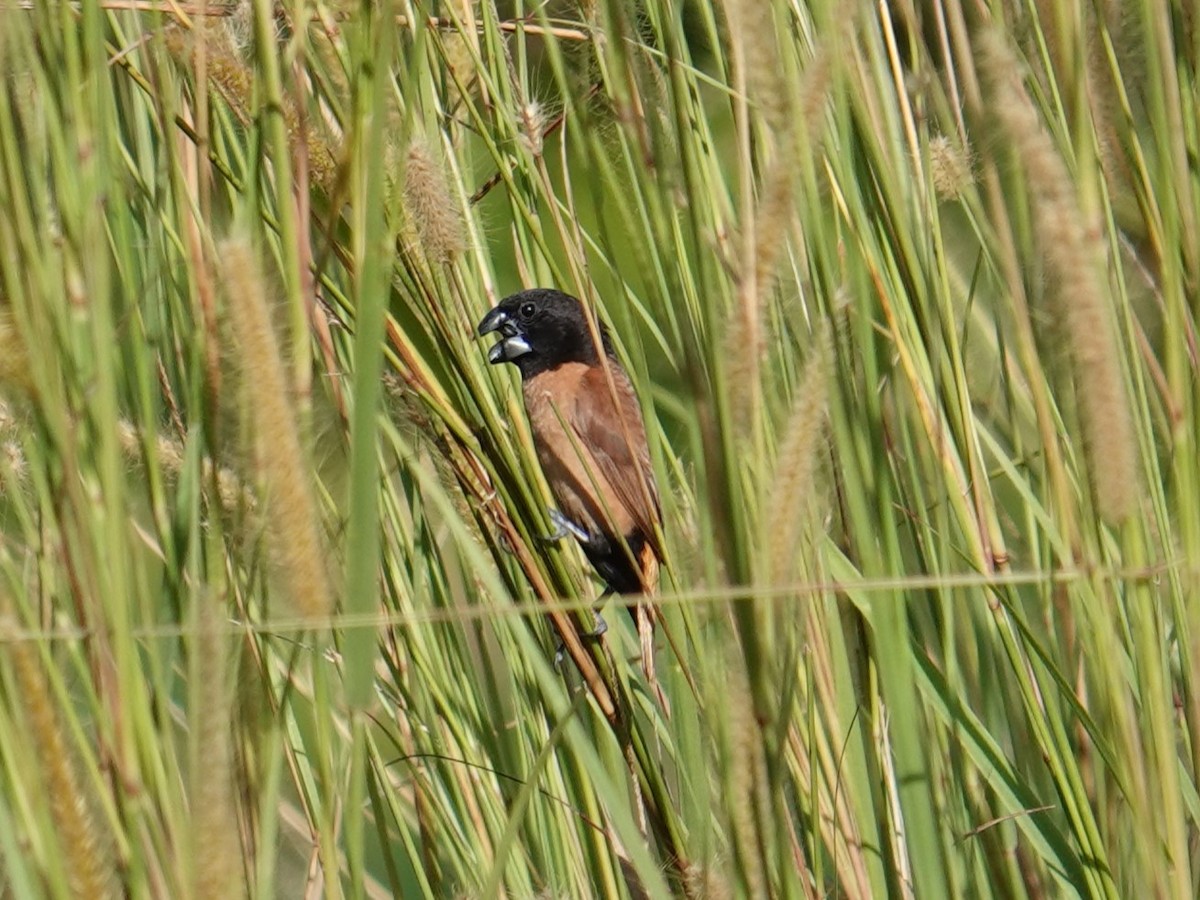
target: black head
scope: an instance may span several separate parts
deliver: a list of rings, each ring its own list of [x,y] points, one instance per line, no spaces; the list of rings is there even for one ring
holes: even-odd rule
[[[578,299],[553,289],[532,289],[509,296],[487,314],[477,327],[480,336],[499,331],[502,339],[491,348],[487,357],[492,364],[511,362],[517,366],[524,379],[570,362],[593,363],[598,361],[599,355],[582,305]],[[599,325],[603,352],[611,354],[607,333],[603,326]]]

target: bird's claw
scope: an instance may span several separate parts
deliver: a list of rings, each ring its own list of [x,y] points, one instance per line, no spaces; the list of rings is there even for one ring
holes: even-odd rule
[[[594,625],[593,630],[582,634],[583,638],[589,640],[598,640],[608,631],[608,624],[598,611],[594,611]],[[556,644],[553,660],[554,670],[559,670],[566,654],[566,647],[560,637]]]
[[[590,537],[587,531],[569,519],[556,509],[549,509],[549,518],[555,529],[549,534],[541,537],[547,543],[555,543],[569,536],[573,536],[582,543],[587,543]]]
[[[598,639],[606,633],[609,626],[599,611],[594,611],[594,626],[593,630],[584,636],[593,639]]]

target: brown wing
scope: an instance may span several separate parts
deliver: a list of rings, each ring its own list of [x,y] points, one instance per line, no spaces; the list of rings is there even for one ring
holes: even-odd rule
[[[593,365],[585,374],[570,419],[580,445],[590,451],[599,474],[610,485],[617,500],[632,518],[635,527],[646,538],[659,560],[663,556],[657,537],[656,527],[661,521],[661,509],[658,491],[652,468],[641,410],[629,379],[618,363],[609,358],[608,367],[612,376],[612,390],[602,367]]]

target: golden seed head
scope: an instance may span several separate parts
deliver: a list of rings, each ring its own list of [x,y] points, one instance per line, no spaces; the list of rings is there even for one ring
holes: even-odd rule
[[[684,895],[688,897],[698,898],[698,900],[730,900],[734,895],[733,890],[724,875],[713,870],[711,866],[705,866],[695,863],[690,863],[683,872]]]
[[[937,135],[929,141],[929,162],[932,181],[938,198],[947,201],[959,198],[974,181],[972,162],[969,151],[962,151],[947,135]]]
[[[773,585],[788,581],[794,574],[797,552],[811,510],[821,449],[823,445],[832,357],[832,337],[827,328],[819,336],[807,361],[780,448],[768,503],[770,577]]]
[[[15,320],[11,308],[6,306],[0,306],[0,387],[15,389],[21,393],[30,394],[34,389],[30,363],[24,340]]]
[[[467,243],[463,219],[455,194],[451,191],[443,165],[425,141],[417,138],[410,145],[406,155],[403,193],[408,219],[418,234],[421,246],[427,255],[436,262],[447,264],[466,251]]]
[[[1106,521],[1118,524],[1136,509],[1139,476],[1137,443],[1121,365],[1121,355],[1113,316],[1101,229],[1082,207],[1069,172],[1023,83],[1014,52],[997,32],[987,32],[980,41],[980,68],[992,92],[996,120],[1025,171],[1041,248],[1070,349],[1088,469],[1099,512]]]
[[[239,56],[246,57],[253,43],[254,17],[252,0],[240,0],[229,15],[224,18],[224,29],[230,46]]]
[[[190,726],[194,741],[190,792],[192,859],[192,896],[198,900],[216,900],[241,896],[242,854],[239,840],[234,781],[234,749],[230,723],[233,716],[233,701],[228,664],[229,641],[221,631],[220,602],[217,597],[200,595],[193,600],[197,605],[197,626],[194,649],[192,701],[189,711]]]
[[[544,150],[543,141],[548,119],[544,105],[537,101],[531,101],[521,106],[519,111],[520,139],[534,157],[541,156]]]
[[[103,898],[114,896],[115,868],[110,845],[92,810],[92,803],[77,773],[74,760],[75,752],[62,725],[58,706],[34,644],[27,640],[15,640],[10,643],[8,650],[19,691],[15,693],[23,705],[32,737],[40,751],[37,762],[42,774],[44,792],[62,851],[71,896]],[[0,622],[0,636],[12,628],[13,624],[6,615]]]
[[[237,361],[254,433],[250,445],[253,462],[265,491],[269,543],[275,570],[282,587],[299,613],[314,620],[326,617],[333,611],[334,598],[326,565],[327,558],[321,535],[318,509],[311,486],[312,472],[303,449],[285,367],[271,320],[266,289],[255,254],[248,241],[230,238],[219,247],[225,298],[238,348]]]
[[[756,800],[764,786],[762,767],[762,730],[755,714],[755,703],[741,661],[731,655],[728,666],[729,676],[727,683],[730,714],[727,739],[728,766],[726,807],[730,818],[730,829],[743,874],[748,884],[750,896],[766,896],[766,878],[760,864],[758,849],[761,836],[757,825]]]

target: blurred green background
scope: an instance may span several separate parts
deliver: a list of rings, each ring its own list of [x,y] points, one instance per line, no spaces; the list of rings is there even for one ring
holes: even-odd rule
[[[0,6],[0,897],[1196,897],[1200,751],[1200,487],[1196,318],[1200,278],[1200,22],[1187,1],[912,3],[606,0],[578,3],[44,0]],[[548,502],[513,371],[489,366],[474,325],[503,295],[528,286],[553,286],[579,297],[608,324],[642,401],[665,514],[656,692],[624,614],[601,642],[580,641],[600,588],[575,546],[546,544]]]

